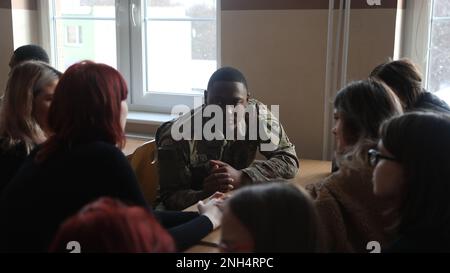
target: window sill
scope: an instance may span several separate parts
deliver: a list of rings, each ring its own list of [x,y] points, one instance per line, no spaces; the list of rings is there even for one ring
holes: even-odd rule
[[[128,123],[137,124],[152,125],[156,125],[158,126],[177,117],[176,115],[158,113],[142,112],[140,112],[132,111],[128,113],[127,121]]]

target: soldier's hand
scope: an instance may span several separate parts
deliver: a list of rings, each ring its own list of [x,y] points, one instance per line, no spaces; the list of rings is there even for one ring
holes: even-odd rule
[[[235,189],[238,188],[247,182],[250,178],[242,171],[234,169],[233,167],[228,164],[221,161],[214,160],[210,160],[211,164],[213,165],[212,172],[213,175],[226,174],[232,179],[231,184]]]
[[[232,184],[233,180],[230,176],[229,174],[223,173],[212,173],[211,175],[207,177],[204,181],[203,189],[205,193],[211,194],[215,192],[221,192],[225,193],[230,191],[234,189],[234,187]]]

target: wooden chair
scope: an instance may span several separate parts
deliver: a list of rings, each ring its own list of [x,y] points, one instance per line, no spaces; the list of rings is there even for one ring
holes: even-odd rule
[[[156,200],[158,191],[159,181],[157,159],[157,148],[155,139],[144,144],[136,149],[134,153],[128,156],[130,163],[135,173],[139,183],[142,191],[149,205],[154,207],[156,204]]]

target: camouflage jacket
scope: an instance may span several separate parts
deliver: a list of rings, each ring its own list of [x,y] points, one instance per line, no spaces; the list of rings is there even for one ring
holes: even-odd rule
[[[183,139],[178,141],[174,140],[172,133],[172,128],[177,120],[183,117],[165,123],[157,130],[156,141],[158,148],[159,174],[160,183],[159,198],[166,209],[181,210],[186,208],[207,197],[203,191],[203,181],[210,173],[210,160],[220,160],[247,174],[252,183],[263,183],[275,179],[292,179],[298,173],[299,163],[294,146],[289,140],[277,118],[268,110],[266,106],[254,99],[249,99],[249,105],[255,106],[258,110],[257,118],[259,123],[271,128],[279,128],[276,132],[269,132],[275,134],[276,144],[272,141],[263,141],[258,137],[253,140],[248,139],[242,140],[187,140]],[[268,142],[273,143],[273,148],[268,151],[261,148],[261,144]],[[204,105],[186,114],[191,118],[205,107]],[[254,161],[258,151],[267,159]],[[264,115],[260,114],[261,108],[266,111]]]

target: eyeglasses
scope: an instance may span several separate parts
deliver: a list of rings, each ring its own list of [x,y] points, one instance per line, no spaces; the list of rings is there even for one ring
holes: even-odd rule
[[[369,163],[372,167],[375,167],[381,159],[383,159],[393,161],[399,161],[395,158],[391,157],[382,155],[380,152],[375,149],[372,149],[368,151],[368,155]]]

